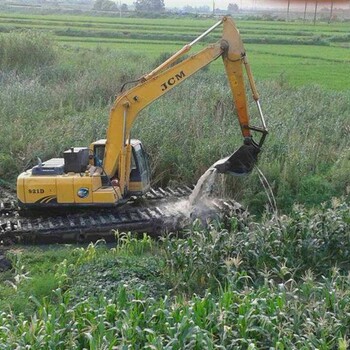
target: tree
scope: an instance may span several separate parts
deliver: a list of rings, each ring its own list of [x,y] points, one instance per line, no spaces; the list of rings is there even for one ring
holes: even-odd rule
[[[239,8],[237,4],[233,3],[229,3],[227,9],[228,12],[231,13],[235,13],[239,12]]]
[[[199,6],[197,9],[198,12],[201,13],[209,13],[211,10],[209,6],[205,6],[205,5],[203,6]]]
[[[183,7],[183,11],[187,13],[190,13],[195,12],[194,8],[192,6],[188,5],[187,5]]]
[[[114,2],[110,0],[96,0],[93,6],[93,9],[99,11],[118,11],[118,7],[115,2]]]
[[[161,12],[165,10],[164,0],[136,0],[135,5],[135,7],[136,11],[145,12]]]
[[[128,10],[128,5],[125,3],[124,2],[121,6],[121,11],[123,12],[127,12]]]

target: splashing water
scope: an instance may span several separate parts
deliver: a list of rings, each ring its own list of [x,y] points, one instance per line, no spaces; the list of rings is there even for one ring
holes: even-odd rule
[[[199,204],[202,200],[208,197],[211,193],[214,185],[216,181],[217,177],[218,174],[217,169],[210,167],[200,178],[197,183],[190,196],[189,197],[189,203],[191,206],[195,206]]]
[[[212,200],[216,197],[213,197],[218,180],[219,173],[215,166],[224,162],[229,158],[227,157],[216,162],[210,167],[207,170],[199,179],[189,198],[175,203],[168,203],[160,208],[166,215],[175,228],[179,222],[190,224],[194,219],[200,219],[204,225],[208,219],[212,219],[217,217],[220,215]]]
[[[217,182],[218,176],[219,173],[215,167],[217,165],[226,162],[227,158],[220,159],[220,160],[216,162],[210,167],[208,169],[200,178],[197,183],[194,189],[189,197],[189,204],[192,206],[198,206],[201,202],[206,201],[208,197],[212,194],[214,186]]]
[[[175,227],[178,222],[189,224],[195,219],[199,219],[203,225],[207,224],[209,220],[220,218],[220,211],[217,210],[216,200],[223,197],[218,192],[219,182],[220,184],[219,174],[221,174],[216,167],[218,165],[226,162],[229,157],[226,157],[214,163],[199,179],[195,187],[189,197],[179,202],[167,205],[161,209],[164,211],[173,222]],[[261,182],[265,190],[275,218],[278,218],[278,214],[276,202],[272,189],[266,178],[258,167],[254,166],[257,170]],[[235,212],[237,215],[237,210],[241,213],[242,207],[238,204]]]

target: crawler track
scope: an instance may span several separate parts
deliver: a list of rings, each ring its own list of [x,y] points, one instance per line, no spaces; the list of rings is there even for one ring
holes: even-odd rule
[[[191,220],[186,206],[187,198],[192,191],[191,187],[179,187],[174,189],[166,188],[153,189],[142,198],[132,201],[121,207],[116,208],[94,209],[72,212],[61,213],[54,212],[35,214],[20,211],[15,201],[0,201],[0,242],[4,244],[25,243],[62,243],[92,241],[101,238],[109,239],[113,238],[116,230],[122,231],[143,232],[156,236],[168,231],[175,231],[184,228]],[[212,200],[209,206],[206,206],[205,217],[222,215],[229,212],[240,210],[240,206],[232,201],[224,201]]]

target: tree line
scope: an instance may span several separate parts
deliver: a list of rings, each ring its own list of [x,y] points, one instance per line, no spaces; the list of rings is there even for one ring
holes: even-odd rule
[[[136,0],[134,4],[135,6],[135,11],[140,12],[164,12],[165,8],[164,0]],[[99,11],[120,11],[124,12],[129,10],[128,5],[123,3],[118,6],[114,1],[110,0],[96,0],[93,6],[93,9]]]

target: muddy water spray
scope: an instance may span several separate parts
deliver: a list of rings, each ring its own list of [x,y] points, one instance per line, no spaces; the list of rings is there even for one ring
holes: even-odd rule
[[[214,186],[217,182],[218,176],[219,174],[215,166],[224,163],[228,158],[228,157],[219,160],[215,163],[201,176],[196,185],[194,189],[189,197],[189,204],[194,207],[199,205],[204,199],[204,201],[212,194]]]
[[[214,189],[217,183],[219,173],[215,167],[218,164],[224,163],[229,158],[225,158],[219,160],[210,167],[208,169],[199,179],[189,198],[180,201],[176,203],[168,204],[160,207],[160,208],[172,222],[174,227],[180,221],[188,224],[196,218],[201,220],[204,224],[208,218],[214,218],[218,216],[217,210],[213,204],[213,197]]]

